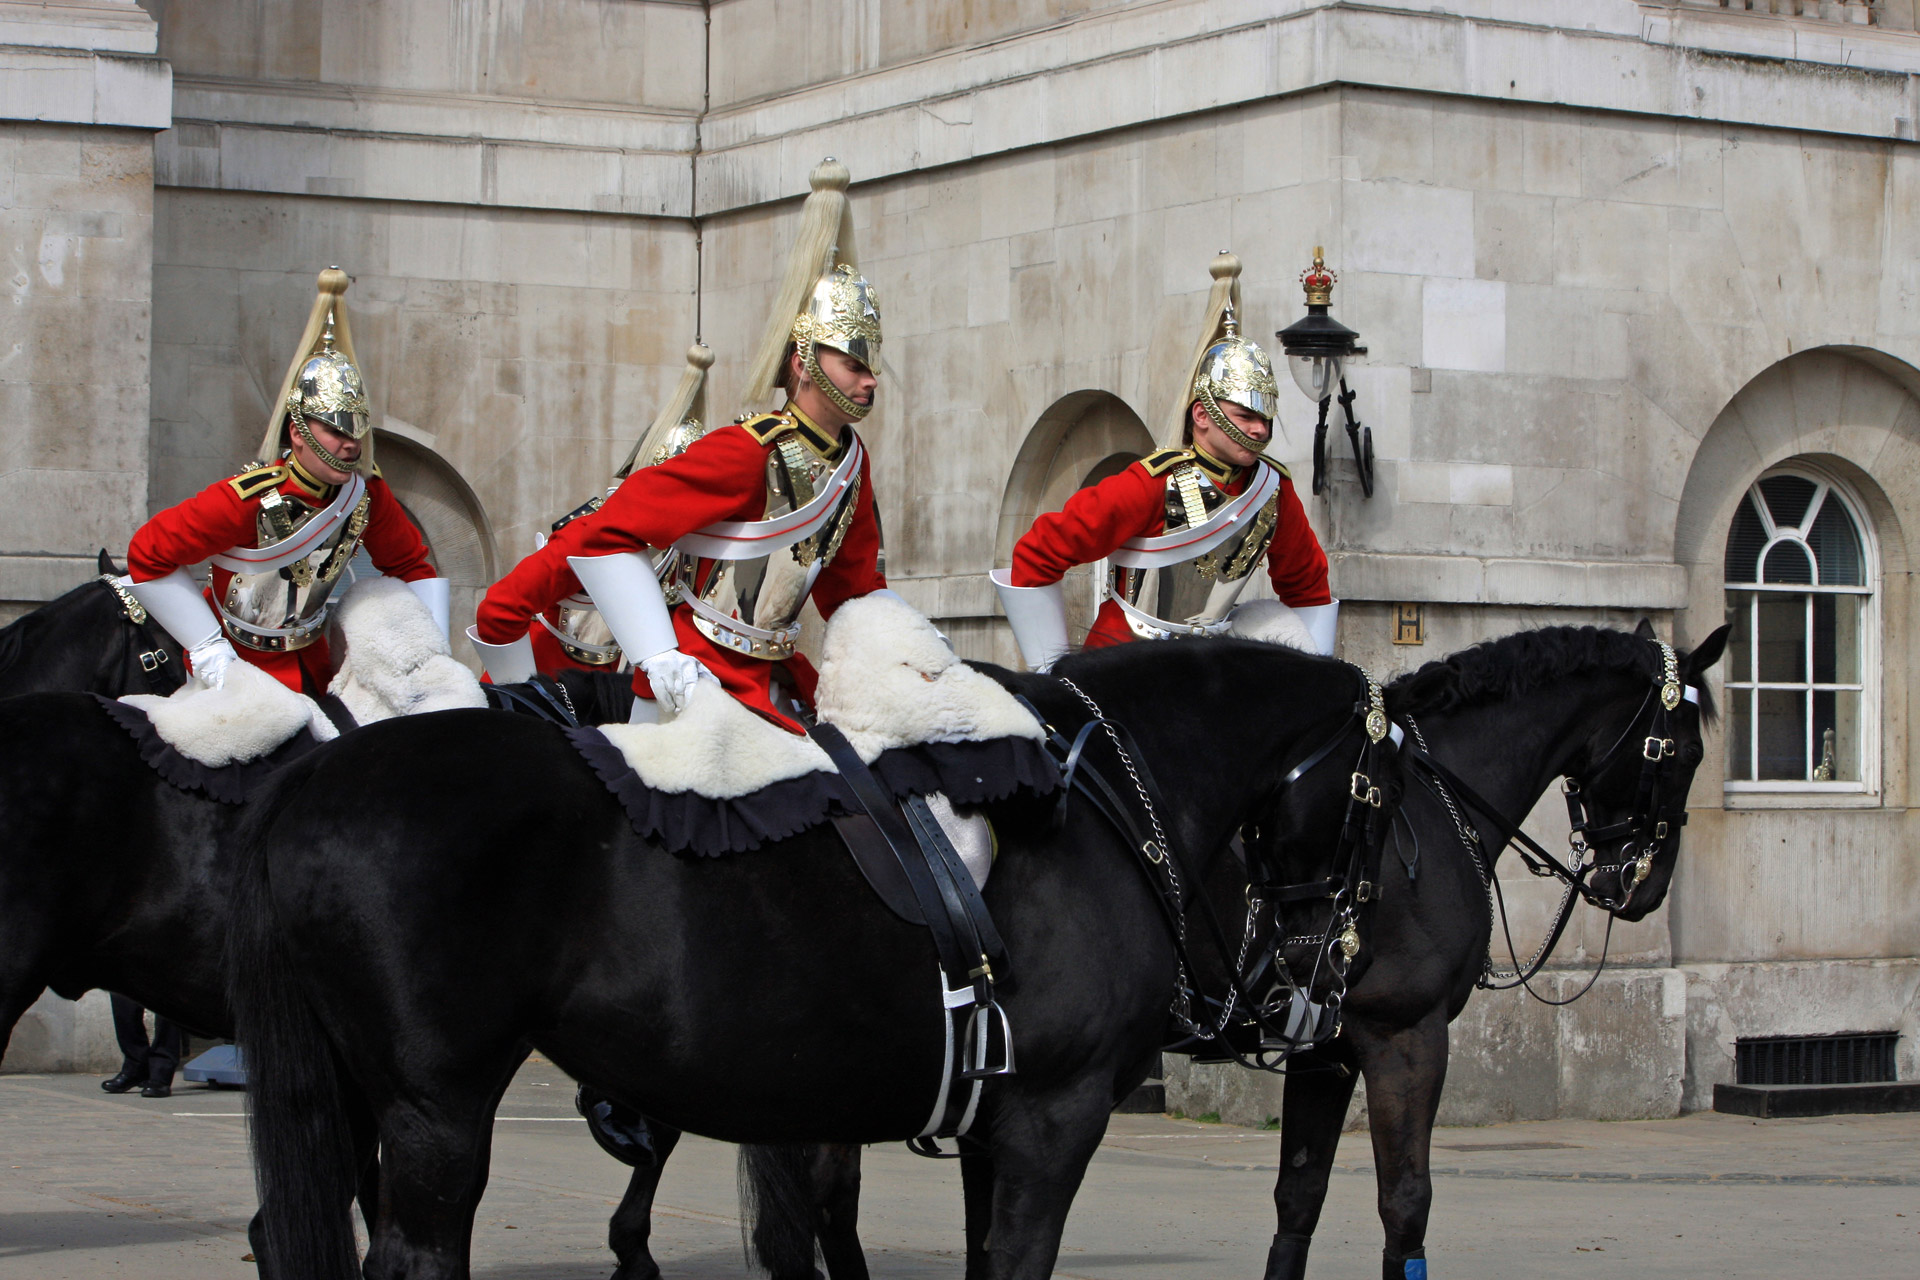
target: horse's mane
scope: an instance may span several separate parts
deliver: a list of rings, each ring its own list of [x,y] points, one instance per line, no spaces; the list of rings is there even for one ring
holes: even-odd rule
[[[1644,637],[1631,632],[1592,626],[1555,626],[1522,631],[1482,642],[1425,665],[1390,682],[1385,690],[1390,710],[1396,714],[1445,712],[1537,691],[1568,679],[1597,674],[1640,674],[1651,680],[1657,673],[1657,650]],[[1699,687],[1700,707],[1703,718],[1714,715],[1709,692]]]

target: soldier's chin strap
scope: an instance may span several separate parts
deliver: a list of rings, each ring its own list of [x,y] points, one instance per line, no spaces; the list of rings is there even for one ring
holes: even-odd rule
[[[301,440],[321,463],[339,472],[350,473],[356,470],[358,464],[341,459],[323,446],[309,427],[306,416],[302,413],[291,413],[290,416],[293,428]]]
[[[1202,406],[1210,422],[1233,443],[1257,455],[1264,453],[1268,443],[1254,440],[1224,414],[1210,388],[1202,386],[1197,389],[1196,399]]]
[[[857,422],[864,419],[871,411],[872,405],[861,405],[850,398],[831,381],[818,360],[816,344],[811,337],[798,337],[796,343],[804,368],[814,385],[844,414],[852,421]]]

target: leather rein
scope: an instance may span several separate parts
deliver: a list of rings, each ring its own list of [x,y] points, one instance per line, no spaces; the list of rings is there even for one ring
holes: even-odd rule
[[[1671,846],[1688,820],[1685,789],[1671,797],[1673,765],[1677,755],[1671,720],[1681,702],[1694,696],[1679,679],[1677,655],[1671,646],[1656,640],[1661,669],[1641,704],[1613,744],[1583,772],[1588,781],[1603,774],[1636,737],[1636,728],[1652,706],[1646,735],[1638,742],[1640,762],[1634,806],[1625,820],[1599,825],[1588,807],[1589,782],[1569,773],[1562,784],[1570,824],[1568,857],[1563,861],[1526,834],[1519,826],[1432,755],[1412,715],[1402,715],[1414,739],[1406,754],[1415,776],[1447,808],[1459,836],[1490,895],[1489,912],[1498,907],[1514,969],[1496,974],[1490,950],[1475,985],[1491,991],[1526,985],[1551,956],[1570,919],[1576,898],[1609,913],[1608,942],[1612,923],[1650,873],[1654,861]],[[1500,851],[1512,847],[1534,877],[1558,879],[1566,889],[1544,942],[1524,966],[1518,962],[1494,865]],[[1465,820],[1461,805],[1488,821],[1503,838],[1500,847],[1489,854],[1474,826]],[[1599,872],[1619,872],[1622,889],[1618,897],[1603,896],[1590,881]],[[1620,862],[1586,862],[1586,855],[1615,840],[1621,841]],[[1592,980],[1574,997],[1550,1004],[1569,1003],[1594,985]],[[1606,967],[1605,947],[1593,979]]]
[[[1108,717],[1091,696],[1066,676],[1053,675],[1091,714],[1068,738],[1027,698],[1018,699],[1043,726],[1048,750],[1062,773],[1053,819],[1056,830],[1064,824],[1071,799],[1079,795],[1121,836],[1146,879],[1174,943],[1177,979],[1170,1012],[1186,1043],[1204,1042],[1225,1049],[1241,1066],[1279,1072],[1289,1055],[1336,1037],[1347,969],[1358,949],[1357,908],[1377,895],[1377,870],[1371,863],[1386,812],[1382,790],[1373,780],[1390,734],[1378,683],[1356,667],[1363,688],[1348,718],[1317,748],[1292,767],[1254,806],[1264,813],[1284,791],[1331,757],[1359,724],[1365,737],[1350,779],[1340,836],[1326,878],[1286,885],[1256,881],[1249,866],[1246,919],[1237,949],[1229,940],[1207,894],[1191,893],[1180,877],[1183,860],[1169,838],[1159,814],[1169,807],[1129,729]],[[1331,920],[1327,931],[1308,939],[1287,939],[1277,926],[1257,954],[1253,951],[1261,914],[1268,903],[1328,900]],[[1195,987],[1185,910],[1196,897],[1205,928],[1228,973],[1225,997],[1211,996]],[[1097,732],[1106,738],[1126,775],[1131,797],[1086,759],[1086,749]],[[1304,983],[1295,983],[1281,953],[1305,945],[1315,946],[1313,971]],[[1249,1056],[1228,1042],[1236,1015],[1260,1032],[1261,1048]],[[1324,1002],[1311,1000],[1324,964],[1333,991]],[[1214,1012],[1203,1022],[1195,1014],[1195,1003]],[[1274,980],[1263,988],[1261,982],[1270,969]]]

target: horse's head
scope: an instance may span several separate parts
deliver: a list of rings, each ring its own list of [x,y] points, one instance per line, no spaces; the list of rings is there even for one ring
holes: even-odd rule
[[[120,573],[104,549],[99,556],[100,576],[69,591],[0,630],[0,697],[52,691],[92,692],[109,698],[131,693],[170,693],[184,683],[186,672],[179,646],[116,581]]]
[[[1658,641],[1644,620],[1636,634],[1648,644],[1650,688],[1623,730],[1617,722],[1598,728],[1586,744],[1585,760],[1570,770],[1565,788],[1576,832],[1589,846],[1593,870],[1587,881],[1587,898],[1628,922],[1642,919],[1662,903],[1675,870],[1691,781],[1704,754],[1701,729],[1714,712],[1704,675],[1722,656],[1729,628],[1722,625],[1692,652],[1678,652]]]

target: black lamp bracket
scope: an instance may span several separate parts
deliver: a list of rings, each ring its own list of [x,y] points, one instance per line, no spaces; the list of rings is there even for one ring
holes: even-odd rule
[[[1353,449],[1364,497],[1372,498],[1375,485],[1374,453],[1371,430],[1360,423],[1354,409],[1356,393],[1349,388],[1343,375],[1340,381],[1340,389],[1337,399],[1342,409],[1346,424],[1346,431]],[[1337,397],[1329,396],[1320,400],[1314,439],[1312,493],[1317,496],[1325,491],[1327,471],[1326,441],[1330,406]]]

